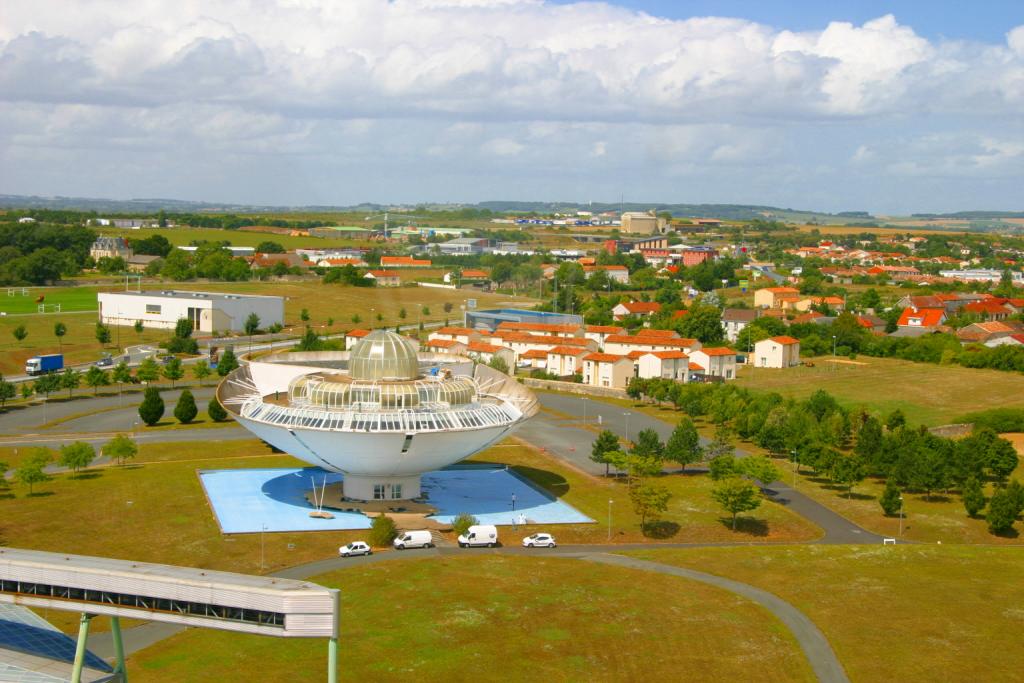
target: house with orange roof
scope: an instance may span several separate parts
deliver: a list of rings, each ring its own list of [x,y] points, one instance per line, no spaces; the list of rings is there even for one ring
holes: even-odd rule
[[[978,315],[987,320],[1004,320],[1014,314],[1013,310],[1005,305],[993,300],[986,300],[970,303],[964,306],[962,310],[967,313]]]
[[[641,378],[659,378],[685,382],[688,380],[689,355],[680,350],[672,350],[668,351],[637,351],[629,355],[639,354],[635,361],[636,365],[636,375]]]
[[[381,268],[428,268],[432,266],[431,260],[416,259],[410,256],[382,256],[380,262]]]
[[[757,342],[754,346],[754,362],[757,368],[786,368],[800,365],[800,340],[787,336],[776,336]]]
[[[636,332],[635,336],[639,338],[677,339],[681,337],[679,334],[673,330],[659,329],[643,328]]]
[[[424,345],[424,349],[429,352],[450,354],[457,355],[466,355],[467,345],[461,342],[451,339],[434,338],[427,341]]]
[[[656,302],[631,301],[617,304],[612,310],[613,318],[618,321],[630,316],[646,317],[661,312],[661,304]]]
[[[518,356],[519,360],[518,366],[523,367],[527,367],[537,369],[545,369],[547,365],[547,349],[532,349]]]
[[[701,343],[697,339],[657,337],[645,337],[625,335],[610,335],[605,339],[604,352],[625,355],[635,350],[654,351],[661,351],[678,350],[688,354],[697,349],[701,348]]]
[[[357,342],[361,340],[370,333],[370,330],[360,329],[354,329],[346,333],[345,338],[345,346],[346,350],[351,350]]]
[[[754,306],[769,309],[776,308],[781,308],[783,298],[790,300],[799,300],[799,290],[792,287],[769,287],[760,289],[754,291]]]
[[[725,380],[733,380],[736,376],[736,351],[725,347],[704,347],[689,354],[690,362],[695,363],[703,369],[705,375],[711,377],[719,377]]]
[[[582,358],[593,352],[583,347],[575,346],[555,346],[547,351],[547,371],[561,377],[571,376],[582,370]]]
[[[584,329],[584,337],[593,340],[602,348],[606,338],[611,335],[620,335],[625,333],[625,327],[611,325],[607,326],[597,325],[587,325]]]
[[[483,342],[470,342],[466,348],[466,355],[480,363],[487,364],[491,364],[495,358],[499,358],[503,361],[510,372],[515,370],[516,364],[516,354],[511,348]]]
[[[585,275],[588,279],[596,273],[600,271],[604,272],[611,281],[622,284],[627,284],[629,281],[629,272],[627,267],[623,265],[590,265],[583,268]]]
[[[537,336],[578,337],[583,336],[583,327],[575,324],[558,324],[504,321],[499,324],[497,329],[500,331],[507,331],[522,332]]]
[[[1015,334],[1004,337],[995,338],[985,342],[985,346],[992,347],[1006,345],[1021,347],[1024,347],[1024,333]]]
[[[1018,323],[1014,324],[1002,321],[989,321],[970,324],[963,327],[957,331],[956,336],[963,343],[984,343],[994,339],[1024,332],[1024,326]]]
[[[634,364],[630,359],[623,355],[603,353],[591,353],[583,357],[582,372],[583,383],[592,386],[619,389],[625,389],[634,374]]]
[[[921,308],[909,307],[904,309],[897,323],[899,330],[921,331],[926,332],[931,331],[935,331],[943,324],[947,317],[945,308]]]
[[[451,326],[446,326],[433,331],[428,336],[428,340],[432,341],[436,339],[451,340],[467,345],[473,342],[481,341],[481,336],[479,332],[470,328]]]
[[[401,285],[401,280],[400,275],[397,271],[375,269],[367,271],[363,278],[373,280],[376,286],[381,287],[397,287]]]

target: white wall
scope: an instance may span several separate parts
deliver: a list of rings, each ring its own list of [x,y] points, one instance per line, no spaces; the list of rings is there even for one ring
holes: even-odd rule
[[[104,324],[130,326],[140,319],[147,328],[173,329],[179,319],[188,317],[188,308],[200,309],[199,330],[204,332],[223,331],[243,331],[245,322],[250,313],[256,312],[260,319],[260,327],[265,328],[275,323],[284,324],[284,300],[280,297],[259,297],[243,296],[224,298],[218,296],[206,298],[184,293],[179,297],[157,296],[131,293],[103,292],[98,294],[101,320]]]

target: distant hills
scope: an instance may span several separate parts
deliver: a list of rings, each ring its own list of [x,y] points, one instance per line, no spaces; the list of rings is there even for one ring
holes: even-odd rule
[[[734,204],[697,204],[642,202],[559,202],[485,201],[474,204],[418,204],[429,210],[440,211],[472,208],[500,213],[542,213],[586,211],[598,212],[613,211],[649,211],[668,212],[677,217],[696,217],[735,221],[747,221],[757,219],[774,219],[787,222],[860,225],[867,227],[876,227],[887,222],[864,211],[844,211],[836,213],[758,205]],[[50,197],[0,194],[0,208],[39,209],[70,209],[115,214],[151,214],[161,210],[173,213],[292,213],[373,212],[414,210],[413,205],[387,205],[372,203],[344,206],[319,205],[299,206],[280,206],[193,201],[159,198],[143,198],[126,200],[56,196]],[[984,211],[962,211],[942,214],[924,213],[913,214],[911,218],[919,220],[996,221],[1024,218],[1024,212]]]

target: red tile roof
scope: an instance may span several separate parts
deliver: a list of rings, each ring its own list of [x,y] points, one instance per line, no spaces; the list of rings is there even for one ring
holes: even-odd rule
[[[382,270],[370,270],[366,273],[376,278],[399,278],[401,274],[396,271]]]
[[[911,307],[904,309],[897,323],[900,326],[925,327],[936,327],[941,324],[945,317],[945,309],[941,308],[924,308],[916,309]],[[911,323],[911,319],[919,320],[919,322]]]
[[[483,342],[472,342],[467,346],[467,350],[472,352],[487,353],[494,353],[506,348],[506,347],[490,344]]]
[[[589,333],[606,334],[620,334],[626,331],[622,326],[606,325],[587,325],[584,330]]]
[[[733,350],[725,347],[711,347],[713,348],[704,347],[698,351],[700,351],[710,356],[723,356],[734,355],[737,353]]]
[[[428,347],[445,348],[450,348],[456,345],[462,344],[456,340],[442,339],[432,339],[427,341],[425,345]]]
[[[640,337],[625,335],[611,335],[606,338],[606,343],[617,343],[631,345],[664,346],[671,346],[683,348],[687,347],[691,347],[698,343],[695,339],[680,338]]]
[[[380,262],[382,266],[407,266],[428,267],[432,265],[431,260],[426,260],[416,259],[410,256],[382,256]]]
[[[795,338],[788,336],[778,336],[770,338],[770,339],[780,344],[785,345],[798,344],[799,340]]]
[[[360,329],[354,329],[346,333],[346,337],[360,337],[358,338],[364,337],[370,334],[370,330]]]
[[[661,311],[661,304],[656,302],[646,302],[634,301],[620,304],[631,314],[646,313],[656,313]]]
[[[540,349],[532,349],[527,351],[526,351],[519,356],[520,359],[546,359],[548,351]]]
[[[546,353],[550,355],[571,356],[577,356],[589,352],[584,348],[563,345],[552,347]]]
[[[668,351],[646,352],[662,360],[679,359],[684,359],[689,358],[687,354],[681,351],[675,350]]]
[[[679,338],[679,334],[672,330],[654,329],[648,329],[644,328],[636,332],[636,337],[659,338]]]
[[[991,315],[1008,315],[1013,314],[1011,310],[1000,303],[993,301],[980,301],[967,304],[963,308],[966,312]]]
[[[525,331],[537,331],[559,333],[576,333],[579,329],[581,325],[565,324],[555,324],[535,323],[506,321],[499,324],[498,330]]]
[[[453,336],[464,336],[477,334],[477,331],[469,328],[453,326],[447,326],[439,329],[435,332],[437,334]]]

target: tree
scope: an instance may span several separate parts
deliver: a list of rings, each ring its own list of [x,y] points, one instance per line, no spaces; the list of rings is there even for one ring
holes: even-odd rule
[[[407,312],[405,308],[403,306],[398,313],[398,317],[403,320],[405,320],[407,316]]]
[[[778,469],[770,459],[764,456],[749,456],[736,460],[736,468],[738,472],[760,483],[762,489],[769,484],[779,479],[781,475]]]
[[[221,356],[217,365],[217,372],[219,376],[224,377],[239,367],[238,361],[231,347],[228,347]]]
[[[677,463],[681,466],[681,470],[685,470],[687,464],[700,462],[702,454],[699,435],[692,421],[687,417],[683,417],[673,431],[664,447],[664,456],[667,460]]]
[[[59,345],[59,349],[62,353],[62,338],[66,335],[67,331],[66,325],[61,322],[56,322],[54,326],[54,334],[58,339]]]
[[[357,313],[352,315],[350,319],[353,324],[359,324],[361,321],[361,316]]]
[[[645,531],[648,518],[657,519],[659,513],[665,512],[672,496],[669,490],[664,486],[645,482],[630,488],[629,495],[635,511],[641,518],[641,530]]]
[[[77,441],[73,443],[65,445],[60,448],[60,456],[59,463],[64,467],[72,469],[76,474],[82,469],[87,468],[95,458],[96,454],[92,445],[81,441]]]
[[[488,364],[488,366],[504,374],[510,374],[510,369],[506,360],[500,356],[494,354]]]
[[[844,455],[837,458],[832,470],[832,477],[834,481],[847,487],[847,498],[851,497],[853,486],[863,481],[866,475],[866,470],[862,460],[855,456]]]
[[[142,320],[137,320],[133,326],[135,332],[141,334],[144,330],[144,324]]]
[[[18,342],[22,342],[29,335],[24,325],[17,325],[12,332],[13,335]]]
[[[476,517],[468,513],[463,512],[459,514],[452,520],[451,524],[453,532],[458,536],[465,535],[471,526],[477,525],[479,523]]]
[[[310,321],[310,315],[307,308],[303,308],[300,312],[300,319],[303,323]]]
[[[996,436],[989,445],[985,457],[987,468],[992,475],[1002,482],[1017,468],[1018,460],[1016,450],[1011,442],[1004,438]]]
[[[140,417],[145,424],[149,426],[153,426],[163,417],[165,410],[165,404],[156,387],[147,387],[144,394],[144,398],[138,409]]]
[[[737,458],[731,454],[723,454],[712,458],[709,462],[709,474],[713,481],[720,481],[739,474],[739,468]]]
[[[615,433],[609,430],[603,430],[598,435],[592,446],[590,458],[593,462],[606,465],[606,477],[609,476],[609,468],[610,462],[607,458],[607,454],[613,452],[620,450],[619,438]]]
[[[868,416],[862,423],[858,430],[854,450],[855,454],[866,463],[875,464],[882,450],[883,436],[881,424],[874,416]]]
[[[443,304],[443,309],[446,314],[451,312],[453,310],[453,306],[452,302],[448,301]]]
[[[175,381],[182,379],[184,377],[185,371],[179,358],[175,357],[171,357],[163,367],[162,374],[165,378],[171,381],[173,388]]]
[[[639,432],[637,439],[631,450],[633,454],[646,457],[652,457],[661,460],[663,459],[664,447],[657,433],[650,427]]]
[[[1017,504],[1012,493],[1005,488],[1001,488],[995,492],[989,501],[986,517],[990,532],[997,534],[1005,534],[1011,530],[1017,518]]]
[[[228,416],[227,412],[220,403],[215,395],[208,404],[208,410],[207,408],[208,416],[215,422],[223,422]]]
[[[727,477],[716,484],[711,493],[712,497],[724,510],[732,515],[732,529],[736,531],[738,513],[752,511],[761,505],[761,497],[759,489],[751,482],[738,477]]]
[[[889,431],[893,431],[906,424],[906,420],[902,410],[896,409],[891,413],[890,413],[886,420],[886,426]]]
[[[187,389],[182,391],[173,413],[176,419],[183,424],[188,424],[194,420],[198,412],[194,398],[191,392]]]
[[[307,326],[304,334],[294,349],[298,351],[316,351],[324,349],[324,345],[319,336],[311,327]]]
[[[64,372],[60,375],[60,384],[61,388],[67,389],[69,398],[71,397],[73,391],[79,387],[82,381],[82,373],[79,371],[69,367],[70,368],[65,368]]]
[[[247,316],[244,325],[244,329],[247,335],[251,337],[259,330],[260,318],[254,311]]]
[[[130,369],[125,361],[121,361],[112,371],[112,380],[117,383],[120,393],[122,384],[131,382],[132,377]]]
[[[94,389],[94,395],[98,394],[98,388],[102,386],[107,386],[111,383],[109,373],[96,366],[91,366],[85,374],[84,379],[86,385]]]
[[[981,485],[978,479],[973,475],[968,477],[963,486],[962,491],[962,502],[969,517],[974,518],[983,510],[987,502]]]
[[[200,359],[193,365],[192,370],[193,375],[198,381],[201,388],[203,385],[203,380],[212,373],[212,371],[205,359]]]
[[[111,342],[111,333],[109,327],[97,321],[95,329],[95,337],[100,344],[105,346]]]
[[[879,499],[879,503],[882,508],[885,515],[890,517],[896,515],[900,510],[902,506],[902,499],[900,490],[893,479],[887,479],[885,488]]]
[[[689,309],[687,314],[681,318],[676,326],[677,331],[686,338],[696,338],[704,344],[709,344],[720,342],[724,339],[724,330],[721,323],[721,311],[715,306],[700,304],[696,304]]]
[[[0,374],[0,407],[5,407],[6,401],[15,397],[16,393],[16,385],[5,380],[2,374]],[[2,471],[0,471],[0,477],[2,477]]]
[[[156,381],[160,375],[160,368],[152,357],[147,357],[141,362],[136,371],[136,375],[140,381],[148,383]]]
[[[136,442],[123,434],[119,434],[103,446],[101,450],[103,455],[116,461],[118,465],[123,465],[126,460],[132,459],[137,455],[138,449]]]
[[[48,397],[51,392],[59,390],[63,387],[62,380],[62,376],[54,373],[50,373],[40,377],[33,382],[33,387],[36,394],[42,394]]]
[[[371,545],[375,547],[384,547],[390,545],[397,535],[397,528],[392,518],[384,514],[381,514],[373,519],[369,536]]]
[[[33,455],[27,458],[15,472],[15,478],[20,484],[28,486],[29,490],[29,496],[33,495],[33,490],[35,485],[48,481],[52,478],[46,473],[44,468],[48,465],[51,460],[51,454],[46,448],[39,448],[34,451]]]
[[[266,240],[259,243],[255,248],[255,252],[265,254],[280,254],[286,252],[285,248],[278,242]]]

